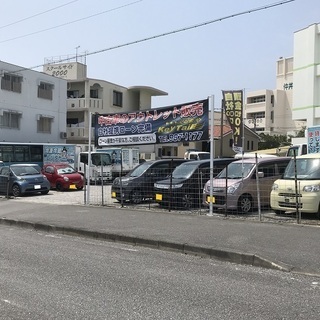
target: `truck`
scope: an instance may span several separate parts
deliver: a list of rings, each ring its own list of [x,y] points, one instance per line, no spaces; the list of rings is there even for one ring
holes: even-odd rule
[[[111,156],[107,153],[98,152],[94,151],[90,152],[91,161],[89,166],[89,151],[82,151],[77,154],[77,171],[81,174],[85,176],[91,183],[106,183],[112,181],[111,166],[112,165]]]
[[[80,173],[89,177],[90,183],[104,183],[113,181],[115,177],[126,174],[139,164],[139,148],[100,148],[94,150],[90,152],[91,162],[90,166],[88,165],[89,159],[89,151],[78,151],[77,160],[77,169]]]
[[[125,175],[139,164],[140,157],[140,153],[139,148],[125,148],[116,147],[112,148],[103,148],[95,150],[97,153],[101,153],[108,154],[111,158],[111,166],[110,170],[111,172],[112,180],[117,177]]]
[[[201,151],[195,150],[187,150],[184,155],[184,159],[193,160],[201,160],[210,159],[210,152]]]

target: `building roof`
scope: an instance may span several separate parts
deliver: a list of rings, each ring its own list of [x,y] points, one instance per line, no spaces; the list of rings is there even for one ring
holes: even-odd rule
[[[161,96],[168,95],[168,93],[164,91],[148,86],[132,86],[128,87],[128,90],[135,92],[143,91],[147,91],[151,96]]]

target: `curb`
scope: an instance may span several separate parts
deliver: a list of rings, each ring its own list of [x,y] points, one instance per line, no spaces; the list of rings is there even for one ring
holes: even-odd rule
[[[286,264],[272,261],[253,254],[251,254],[215,249],[211,247],[191,245],[159,240],[155,240],[139,237],[118,234],[99,232],[82,229],[78,229],[70,227],[64,227],[24,221],[2,218],[0,218],[0,225],[6,225],[13,226],[51,233],[56,233],[73,236],[77,236],[106,241],[123,243],[126,244],[140,246],[192,255],[215,259],[243,265],[247,265],[288,272],[294,272],[294,268]],[[301,271],[295,273],[309,274],[309,273]]]

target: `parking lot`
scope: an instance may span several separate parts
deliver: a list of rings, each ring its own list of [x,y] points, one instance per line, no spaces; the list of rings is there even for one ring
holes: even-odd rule
[[[209,215],[209,209],[204,207],[198,208],[191,210],[178,210],[160,207],[157,203],[154,203],[151,199],[140,204],[134,205],[126,202],[122,204],[111,198],[111,185],[106,185],[102,186],[98,185],[90,185],[89,192],[85,189],[80,191],[78,190],[71,190],[60,192],[61,191],[52,190],[46,195],[37,194],[14,198],[6,199],[5,195],[0,195],[0,201],[13,201],[45,203],[60,205],[87,205],[94,206],[115,207],[119,208],[123,206],[131,210],[148,210],[167,213],[190,215]],[[232,212],[213,212],[211,217],[215,218],[260,221],[267,221],[277,223],[286,223],[314,225],[320,226],[320,220],[314,215],[302,215],[301,219],[298,219],[295,212],[282,215],[277,215],[269,208],[263,208],[260,213],[256,210],[247,214],[243,214]]]

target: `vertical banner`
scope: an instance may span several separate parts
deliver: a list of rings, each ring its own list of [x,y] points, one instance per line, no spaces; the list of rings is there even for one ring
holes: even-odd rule
[[[224,105],[224,109],[226,116],[233,131],[233,137],[234,141],[233,148],[235,152],[240,153],[243,151],[242,141],[243,133],[243,90],[234,90],[232,91],[222,91],[223,95]]]
[[[320,126],[316,126],[312,127],[309,127],[307,131],[308,133],[308,153],[319,153],[320,151]]]

